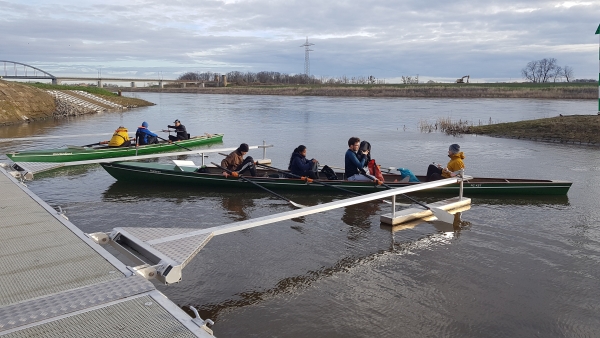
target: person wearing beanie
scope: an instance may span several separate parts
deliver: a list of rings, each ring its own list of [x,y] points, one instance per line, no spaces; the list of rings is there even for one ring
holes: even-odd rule
[[[221,166],[231,171],[233,177],[237,177],[247,171],[249,171],[252,176],[256,176],[256,169],[253,158],[251,156],[247,156],[244,160],[244,156],[249,152],[249,147],[247,143],[242,143],[237,149],[229,154],[226,158],[221,161]],[[227,178],[230,175],[224,171],[223,174]]]
[[[458,144],[453,144],[449,146],[448,155],[450,160],[444,169],[440,164],[433,164],[429,165],[427,173],[427,180],[430,181],[438,180],[444,178],[448,178],[456,176],[455,172],[465,168],[463,160],[465,157]]]
[[[137,130],[136,133],[137,144],[142,145],[154,144],[158,143],[158,135],[152,132],[148,129],[148,124],[145,120]]]

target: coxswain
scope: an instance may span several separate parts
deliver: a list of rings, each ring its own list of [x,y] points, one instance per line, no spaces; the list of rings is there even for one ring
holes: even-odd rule
[[[234,177],[238,177],[238,176],[246,171],[250,171],[251,176],[256,176],[256,169],[253,158],[251,156],[247,156],[244,160],[244,156],[249,152],[249,147],[247,143],[242,143],[237,149],[229,154],[226,158],[221,161],[221,166],[231,171],[231,175]],[[222,175],[228,178],[229,174],[225,170]]]
[[[189,135],[186,130],[186,127],[180,123],[180,120],[176,119],[173,126],[168,124],[168,128],[172,128],[176,130],[176,134],[175,136],[169,135],[169,140],[173,142],[182,140],[186,140],[189,139]]]
[[[456,144],[449,145],[448,156],[450,160],[444,169],[440,164],[433,164],[429,165],[427,173],[427,181],[433,181],[438,180],[444,178],[449,178],[457,176],[456,172],[460,170],[465,168],[464,161],[465,157],[464,153],[460,150],[460,146]]]

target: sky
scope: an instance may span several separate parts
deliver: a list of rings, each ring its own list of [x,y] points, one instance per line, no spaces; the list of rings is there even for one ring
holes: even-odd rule
[[[598,79],[599,35],[594,34],[600,22],[600,1],[428,0],[199,0],[128,0],[78,1],[0,0],[0,60],[16,61],[38,67],[56,76],[127,77],[174,79],[185,72],[274,71],[291,74],[304,73],[304,43],[307,37],[311,44],[310,73],[316,77],[371,76],[391,82],[398,82],[401,76],[419,76],[421,83],[428,80],[450,82],[469,74],[472,82],[524,81],[520,71],[529,61],[555,57],[560,65],[573,67],[575,78]]]

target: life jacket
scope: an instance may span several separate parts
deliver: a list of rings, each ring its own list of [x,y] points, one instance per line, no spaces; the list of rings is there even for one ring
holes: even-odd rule
[[[128,130],[127,129],[123,127],[119,127],[115,132],[110,140],[108,144],[109,147],[118,147],[124,144],[125,142],[130,141],[128,134]]]
[[[384,178],[380,169],[379,165],[377,165],[374,159],[373,159],[368,162],[368,167],[370,175],[374,176],[379,180],[383,182],[384,180]]]

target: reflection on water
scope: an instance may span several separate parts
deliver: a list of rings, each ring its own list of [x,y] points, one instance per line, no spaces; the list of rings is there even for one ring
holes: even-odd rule
[[[344,213],[341,220],[350,227],[347,238],[354,241],[359,240],[361,237],[369,235],[365,230],[371,227],[373,220],[373,215],[379,215],[381,202],[369,202],[367,203],[363,203],[358,205],[348,206],[344,208]]]

